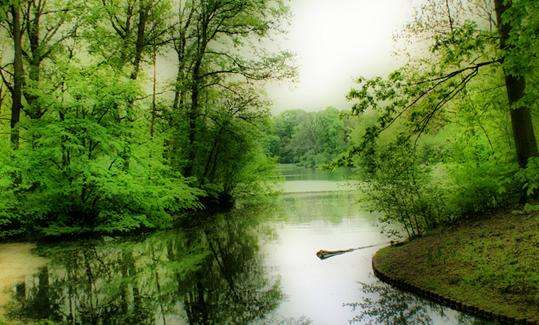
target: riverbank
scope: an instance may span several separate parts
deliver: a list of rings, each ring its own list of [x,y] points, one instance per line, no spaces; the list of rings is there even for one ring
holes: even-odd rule
[[[502,213],[472,221],[467,221],[448,229],[437,230],[423,237],[400,246],[391,246],[379,250],[373,258],[373,264],[379,272],[399,282],[445,298],[449,301],[459,302],[477,309],[518,319],[526,319],[535,323],[539,323],[539,212],[528,214]]]
[[[88,225],[81,223],[73,225],[58,225],[53,222],[47,225],[31,224],[19,225],[19,229],[6,230],[2,228],[0,219],[0,243],[25,243],[74,241],[107,237],[120,237],[145,236],[155,232],[190,227],[219,213],[230,211],[235,207],[236,199],[228,194],[218,193],[216,195],[200,197],[197,202],[196,207],[186,208],[183,212],[172,215],[162,215],[157,218],[145,215],[127,215],[120,216],[112,215],[109,220],[94,220]]]

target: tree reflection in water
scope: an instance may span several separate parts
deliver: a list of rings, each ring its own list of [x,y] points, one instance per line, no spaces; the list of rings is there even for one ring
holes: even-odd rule
[[[361,302],[349,303],[344,304],[345,307],[350,307],[359,314],[349,321],[351,323],[374,324],[434,324],[433,315],[439,316],[441,322],[449,323],[446,313],[448,309],[440,305],[425,300],[414,295],[397,290],[386,284],[378,281],[372,284],[360,283],[361,289],[365,297]],[[463,314],[459,314],[458,319],[459,324],[487,324],[487,322]]]
[[[103,240],[72,244],[50,245],[38,247],[38,252],[51,260],[49,264],[30,279],[16,286],[11,303],[7,307],[7,317],[20,320],[49,320],[68,323],[98,323],[161,324],[187,322],[194,324],[241,323],[262,319],[278,306],[283,297],[279,281],[269,281],[262,266],[257,239],[259,229],[257,219],[240,213],[241,217],[219,215],[211,222],[187,232],[175,232],[161,233],[139,240]]]

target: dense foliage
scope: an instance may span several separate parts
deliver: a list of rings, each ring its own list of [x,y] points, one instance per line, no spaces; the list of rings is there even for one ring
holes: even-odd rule
[[[528,203],[527,208],[533,208],[533,201],[538,193],[537,175],[539,175],[536,136],[533,125],[538,119],[537,82],[539,62],[537,55],[537,15],[539,8],[535,1],[444,1],[430,0],[423,5],[415,18],[401,35],[401,41],[406,45],[401,56],[409,58],[406,64],[385,77],[359,78],[357,87],[349,93],[354,112],[361,121],[360,136],[340,162],[358,166],[369,181],[368,193],[375,209],[384,212],[383,220],[390,225],[397,223],[403,226],[409,237],[415,237],[436,226],[466,216],[475,215],[498,209],[508,209],[519,203]]]
[[[215,201],[231,201],[236,197],[254,192],[265,186],[265,178],[272,173],[273,161],[265,154],[266,136],[262,131],[269,122],[268,103],[259,89],[265,80],[290,77],[294,71],[287,65],[288,53],[262,51],[260,45],[271,29],[286,18],[287,8],[281,0],[187,0],[183,1],[131,0],[62,1],[56,0],[10,0],[0,5],[0,131],[0,238],[31,234],[45,235],[124,232],[167,227],[185,212]],[[171,79],[159,75],[161,65],[176,73]]]
[[[272,155],[278,157],[279,163],[293,163],[308,167],[322,167],[332,162],[350,144],[350,133],[353,129],[348,115],[331,107],[324,110],[315,112],[308,112],[301,110],[291,110],[281,113],[273,118],[273,136],[269,144],[269,151]]]

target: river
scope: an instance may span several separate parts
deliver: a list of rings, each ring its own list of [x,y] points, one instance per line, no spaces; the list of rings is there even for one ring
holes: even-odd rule
[[[283,175],[282,194],[277,198],[257,204],[240,206],[232,211],[216,215],[187,230],[166,231],[144,236],[34,245],[28,244],[0,244],[0,324],[3,317],[15,323],[26,323],[46,319],[62,323],[142,324],[346,324],[353,322],[364,324],[470,324],[476,322],[473,318],[393,289],[374,278],[371,266],[371,257],[378,248],[369,248],[321,260],[314,255],[320,249],[340,249],[388,242],[376,226],[376,216],[363,208],[353,182],[347,181],[348,173],[328,173],[291,166],[280,166]]]

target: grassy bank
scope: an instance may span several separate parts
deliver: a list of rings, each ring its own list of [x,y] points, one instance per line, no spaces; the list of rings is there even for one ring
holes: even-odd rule
[[[507,316],[531,319],[539,323],[539,213],[525,214],[500,213],[491,217],[466,222],[448,229],[434,231],[423,237],[400,246],[391,246],[378,251],[374,257],[377,267],[384,273],[437,293],[443,296]]]

